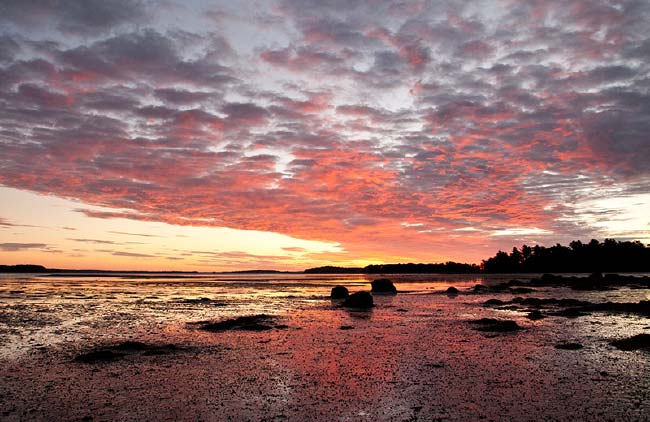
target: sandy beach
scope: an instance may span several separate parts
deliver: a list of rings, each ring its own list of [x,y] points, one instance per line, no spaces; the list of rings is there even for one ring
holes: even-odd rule
[[[538,288],[524,295],[505,292],[474,293],[475,277],[425,277],[397,282],[398,295],[375,295],[375,308],[362,312],[343,309],[328,299],[330,285],[342,283],[352,291],[369,290],[368,279],[332,276],[323,280],[273,281],[253,294],[246,290],[246,282],[227,282],[229,290],[243,289],[230,298],[217,293],[224,283],[204,280],[159,281],[133,280],[126,284],[108,280],[55,280],[59,288],[47,291],[48,280],[15,280],[5,283],[2,292],[2,358],[0,362],[0,408],[2,420],[343,420],[617,420],[646,421],[650,406],[650,355],[647,350],[623,351],[610,344],[613,340],[650,332],[650,321],[647,316],[615,312],[595,312],[575,318],[550,315],[561,307],[538,307],[546,318],[529,320],[530,305],[485,306],[489,298],[506,303],[517,297],[560,298],[594,302],[636,302],[650,299],[649,289],[620,288],[614,291],[576,291],[565,288]],[[266,313],[270,329],[260,331],[232,330],[213,332],[201,330],[192,322]],[[481,331],[472,321],[482,318],[516,321],[521,329],[510,332]],[[165,296],[165,290],[178,290],[180,283],[204,286],[193,297]],[[60,309],[48,311],[48,296],[59,293]],[[444,294],[450,284],[459,287],[459,295]],[[555,347],[564,344],[580,344],[575,350]],[[250,307],[261,295],[267,298]],[[109,355],[92,355],[100,349]],[[66,311],[77,316],[66,320]]]

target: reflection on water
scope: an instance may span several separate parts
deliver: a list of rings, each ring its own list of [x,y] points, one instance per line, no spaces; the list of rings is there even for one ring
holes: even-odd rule
[[[347,275],[257,274],[197,275],[140,274],[28,275],[0,274],[0,357],[14,356],[30,349],[70,341],[108,338],[115,336],[156,332],[170,324],[183,324],[189,321],[224,318],[248,314],[289,314],[301,310],[313,310],[332,306],[327,298],[332,287],[339,284],[346,285],[350,291],[369,290],[369,283],[375,276]],[[415,295],[443,290],[452,285],[459,288],[470,287],[476,284],[494,284],[515,278],[526,279],[532,275],[446,275],[418,274],[390,276],[401,293]],[[393,296],[375,298],[380,306],[392,306]],[[467,302],[466,296],[455,300]],[[356,318],[368,316],[351,313]],[[648,298],[641,294],[636,300]]]
[[[622,352],[609,345],[608,340],[643,333],[649,325],[646,316],[598,313],[573,319],[553,316],[548,308],[541,309],[548,317],[533,321],[526,318],[528,307],[485,307],[482,303],[491,297],[507,302],[516,296],[511,292],[469,293],[476,283],[495,284],[532,275],[479,276],[447,275],[392,276],[400,294],[374,296],[376,308],[362,313],[335,307],[328,297],[332,286],[344,283],[350,291],[369,290],[372,276],[346,275],[206,275],[178,276],[142,274],[88,276],[30,276],[0,275],[0,365],[0,408],[14,406],[13,416],[29,414],[31,420],[78,420],[91,416],[99,420],[256,420],[277,414],[277,420],[531,420],[605,420],[645,420],[650,363],[646,352]],[[122,343],[128,339],[156,345],[177,344],[177,353],[158,356],[132,355],[108,364],[76,364],[71,358],[102,345]],[[256,332],[226,331],[217,333],[200,330],[186,322],[233,317],[260,313],[275,314],[288,328]],[[623,288],[613,291],[574,291],[568,288],[537,287],[526,296],[541,298],[568,298],[597,302],[633,302],[650,299],[650,290]],[[512,319],[524,329],[514,333],[484,333],[467,322],[480,318]],[[556,343],[577,342],[585,346],[579,351],[557,350]],[[446,295],[444,290],[453,285],[461,291],[458,295]]]

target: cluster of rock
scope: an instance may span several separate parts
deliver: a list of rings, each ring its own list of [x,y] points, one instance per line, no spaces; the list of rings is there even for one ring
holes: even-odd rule
[[[620,287],[629,287],[637,289],[646,289],[650,288],[650,277],[646,276],[627,275],[623,275],[612,273],[604,274],[598,272],[590,274],[588,277],[576,276],[570,276],[551,274],[544,274],[539,278],[534,278],[529,281],[512,280],[509,282],[489,287],[489,289],[495,292],[499,290],[511,289],[514,286],[523,286],[524,288],[537,287],[568,287],[574,290],[593,291],[600,291],[615,290]],[[520,289],[511,293],[528,293]]]
[[[347,288],[339,285],[332,288],[330,296],[331,299],[337,301],[342,301],[341,305],[346,308],[367,309],[374,307],[373,294],[397,294],[397,290],[393,283],[388,279],[383,278],[379,279],[373,280],[371,284],[371,292],[363,291],[357,292],[350,294]]]

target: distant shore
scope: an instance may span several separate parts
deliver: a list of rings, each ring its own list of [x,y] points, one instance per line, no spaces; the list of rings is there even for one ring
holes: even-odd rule
[[[105,274],[109,275],[114,274],[169,274],[178,275],[189,274],[193,275],[208,274],[300,274],[300,271],[296,272],[273,270],[248,270],[220,272],[215,271],[211,272],[187,271],[173,271],[167,270],[157,271],[125,270],[107,270],[85,269],[68,269],[48,268],[42,265],[30,264],[21,264],[17,265],[0,265],[0,273],[43,273],[72,274],[82,276],[85,274]]]
[[[306,269],[302,271],[282,271],[270,269],[254,269],[250,270],[201,272],[197,271],[156,271],[69,269],[52,269],[33,264],[9,265],[0,265],[0,273],[64,273],[75,274],[92,273],[113,274],[117,273],[126,274],[135,273],[150,274],[332,274],[518,274],[567,273],[623,273],[650,272],[650,248],[639,241],[618,241],[606,238],[603,242],[593,239],[586,244],[578,240],[570,242],[569,247],[558,244],[550,247],[524,245],[520,248],[514,247],[510,253],[499,251],[494,256],[482,261],[480,265],[472,263],[462,263],[451,261],[440,263],[407,263],[375,264],[362,267],[344,267],[329,265]]]

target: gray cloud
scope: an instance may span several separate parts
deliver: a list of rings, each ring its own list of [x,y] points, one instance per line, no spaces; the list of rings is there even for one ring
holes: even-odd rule
[[[73,238],[69,238],[71,239],[67,239],[77,242],[87,243],[102,244],[115,244],[115,242],[111,241],[104,240],[98,239],[85,239]]]
[[[48,245],[40,243],[0,243],[0,250],[9,252],[13,252],[17,251],[35,249],[46,249]]]
[[[111,253],[112,255],[117,256],[125,257],[142,258],[156,258],[156,256],[154,255],[138,253],[121,251],[116,251]]]
[[[80,2],[72,0],[31,0],[26,2],[18,0],[5,0],[0,5],[0,22],[8,23],[30,29],[36,26],[47,25],[52,25],[63,32],[87,36],[106,32],[124,24],[138,24],[146,21],[148,17],[144,2],[136,0],[114,0],[107,2],[100,0],[87,0]]]

